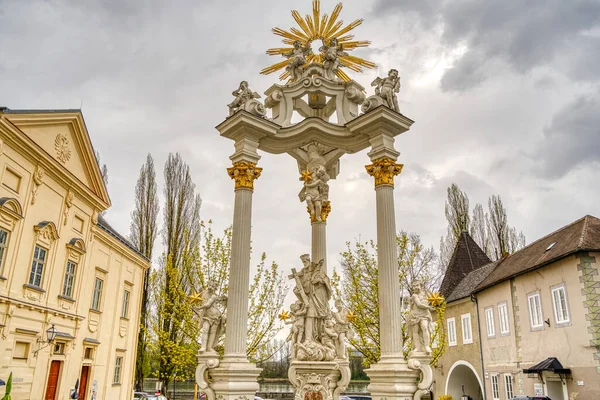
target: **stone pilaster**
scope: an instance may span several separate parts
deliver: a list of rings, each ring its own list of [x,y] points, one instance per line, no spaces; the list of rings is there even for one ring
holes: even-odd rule
[[[598,268],[593,266],[596,262],[596,258],[591,256],[587,253],[583,253],[579,255],[580,263],[577,267],[581,274],[579,279],[582,285],[581,292],[585,299],[583,305],[586,310],[586,319],[589,323],[588,332],[590,335],[590,345],[596,349],[594,356],[594,362],[600,364],[600,281],[598,278],[599,274]],[[600,365],[595,366],[597,373],[600,373]]]

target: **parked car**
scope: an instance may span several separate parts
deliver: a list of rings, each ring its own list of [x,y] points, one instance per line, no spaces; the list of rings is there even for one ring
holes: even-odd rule
[[[133,400],[166,400],[168,399],[164,396],[160,394],[155,394],[143,392],[134,392],[134,395]]]
[[[546,396],[533,396],[519,395],[509,399],[512,400],[550,400],[552,399]]]
[[[348,397],[352,400],[372,400],[372,398],[371,396],[361,395],[349,395]]]

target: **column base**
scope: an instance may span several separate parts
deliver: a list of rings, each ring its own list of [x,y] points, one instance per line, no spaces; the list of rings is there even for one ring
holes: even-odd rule
[[[207,394],[207,400],[253,400],[256,393],[259,389],[258,377],[262,369],[258,368],[244,357],[226,358],[220,361],[217,354],[210,354],[204,353],[198,355],[198,359],[199,363],[196,370],[196,381],[201,391]]]
[[[418,385],[421,371],[410,368],[402,355],[394,357],[382,357],[378,363],[371,365],[371,367],[365,371],[370,380],[368,388],[373,400],[413,400],[418,389]]]
[[[289,379],[294,388],[294,400],[316,399],[327,400],[338,400],[341,393],[345,391],[350,381],[351,373],[348,360],[336,360],[332,361],[310,362],[312,361],[292,361],[288,373]]]

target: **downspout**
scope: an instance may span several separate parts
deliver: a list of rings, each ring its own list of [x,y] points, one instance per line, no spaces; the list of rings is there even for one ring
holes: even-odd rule
[[[478,304],[477,297],[473,294],[471,294],[470,298],[476,305],[477,326],[478,330],[479,344],[480,359],[481,367],[481,381],[483,386],[482,391],[483,389],[483,399],[486,400],[486,388],[485,369],[483,359],[482,343],[481,330]]]

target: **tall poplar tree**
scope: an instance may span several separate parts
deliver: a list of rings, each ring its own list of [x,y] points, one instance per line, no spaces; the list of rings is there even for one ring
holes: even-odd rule
[[[131,214],[130,241],[147,259],[152,260],[154,244],[157,234],[157,220],[159,209],[159,200],[157,194],[156,174],[152,155],[148,154],[145,162],[141,168],[135,191],[135,209]],[[135,374],[135,386],[138,391],[143,390],[144,368],[149,362],[147,354],[148,316],[148,304],[150,269],[144,272],[144,283],[142,295],[140,318],[140,329],[138,335],[138,341]]]

